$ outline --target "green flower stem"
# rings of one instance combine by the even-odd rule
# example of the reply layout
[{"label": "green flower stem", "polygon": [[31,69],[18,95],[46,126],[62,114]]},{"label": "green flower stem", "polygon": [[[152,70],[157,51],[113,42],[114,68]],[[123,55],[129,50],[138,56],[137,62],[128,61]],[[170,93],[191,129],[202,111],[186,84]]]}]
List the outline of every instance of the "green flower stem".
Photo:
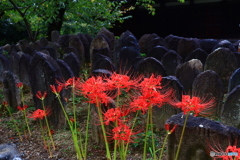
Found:
[{"label": "green flower stem", "polygon": [[[46,144],[43,128],[42,121],[39,119],[40,126],[41,130],[42,137],[44,142],[44,146],[45,148]],[[49,156],[52,157],[52,153],[48,144],[48,141],[47,143],[47,149],[49,153]]]},{"label": "green flower stem", "polygon": [[22,137],[21,137],[19,129],[15,121],[14,120],[14,119],[9,108],[7,107],[9,106],[5,106],[7,110],[8,111],[11,118],[11,120],[12,120],[16,130],[17,130],[17,134],[18,134],[20,140],[23,141]]},{"label": "green flower stem", "polygon": [[81,149],[79,147],[78,142],[77,135],[78,134],[74,133],[74,130],[71,125],[70,129],[71,128],[72,137],[75,149],[77,153],[77,158],[78,160],[82,160],[83,156],[82,155]]},{"label": "green flower stem", "polygon": [[[75,98],[74,87],[72,87],[72,98],[73,110],[73,114],[75,122],[76,122],[76,111]],[[74,130],[77,130],[77,123],[74,123]]]},{"label": "green flower stem", "polygon": [[109,144],[108,144],[106,132],[105,127],[103,122],[103,118],[101,108],[100,109],[101,106],[98,102],[98,100],[96,105],[98,106],[96,106],[98,110],[98,114],[100,121],[101,126],[104,138],[106,150],[107,158],[109,160],[111,160],[111,156],[109,148]]},{"label": "green flower stem", "polygon": [[[73,127],[72,129],[74,133],[74,142],[76,143],[75,146],[75,147],[79,148],[80,149],[78,149],[80,153],[81,151],[80,155],[83,155],[81,156],[86,158],[86,151],[84,155],[83,150],[83,148],[82,143],[81,143],[80,143],[80,147],[79,147],[78,143],[79,139],[78,141],[77,127],[77,123],[76,112],[75,95],[75,86],[74,88],[75,84],[75,80],[73,80],[73,84],[74,83],[72,87],[72,97],[73,113],[73,118],[75,122],[73,123]],[[81,138],[81,134],[80,136],[80,142],[83,142],[82,141]]]},{"label": "green flower stem", "polygon": [[167,134],[164,140],[160,154],[159,160],[163,159],[162,158],[163,153],[164,149],[165,146],[169,135],[169,131],[167,131]]},{"label": "green flower stem", "polygon": [[[23,110],[25,122],[26,123],[29,135],[31,136],[31,129],[30,129],[28,120],[26,114],[26,109]],[[20,89],[20,94],[21,92],[20,96],[21,94],[21,100],[23,107],[25,105],[24,101],[24,97],[22,89]]]},{"label": "green flower stem", "polygon": [[26,108],[23,112],[26,125],[27,125],[28,132],[31,137],[31,132],[28,121],[26,113]]},{"label": "green flower stem", "polygon": [[47,143],[47,145],[49,153],[49,158],[52,158],[52,153],[50,149],[50,145],[48,140]]},{"label": "green flower stem", "polygon": [[152,137],[151,135],[152,139],[152,144],[153,152],[154,156],[153,154],[155,160],[157,159],[156,155],[155,142],[153,129],[153,125],[152,112],[152,106],[150,106],[149,110],[150,114],[149,112],[149,117],[150,125],[151,133]]},{"label": "green flower stem", "polygon": [[113,160],[116,160],[117,152],[117,140],[114,140],[114,147]]},{"label": "green flower stem", "polygon": [[[114,140],[114,156],[113,160],[116,160],[117,150],[117,140]],[[117,122],[115,122],[115,127],[117,127]]]},{"label": "green flower stem", "polygon": [[121,160],[126,160],[126,158],[125,154],[123,154],[125,150],[124,147],[125,149],[124,145],[125,147],[124,142],[122,139],[120,142],[120,154]]},{"label": "green flower stem", "polygon": [[60,96],[59,94],[56,94],[57,97],[61,107],[63,111],[65,117],[67,121],[70,128],[71,128],[72,125],[67,114],[63,105],[61,101]]},{"label": "green flower stem", "polygon": [[[81,154],[83,155],[84,158],[84,153],[82,141],[82,135],[77,133],[80,133],[81,133],[81,129],[79,127],[79,132],[78,131],[78,130],[73,129],[74,132],[77,137],[77,142],[80,142],[79,145],[81,149],[81,153],[82,152]],[[79,135],[79,140],[78,138]]]},{"label": "green flower stem", "polygon": [[[133,122],[131,129],[131,133],[133,129],[137,120],[137,118],[139,114],[140,111],[138,110],[134,119]],[[125,156],[126,157],[129,144],[129,142],[128,142],[125,148],[125,154],[124,152]]]},{"label": "green flower stem", "polygon": [[87,155],[87,151],[88,141],[88,132],[89,128],[90,114],[90,103],[88,106],[88,110],[87,113],[88,111],[87,118],[86,130],[85,137],[85,145],[84,150],[85,148],[84,153],[84,157],[88,156]]},{"label": "green flower stem", "polygon": [[[45,116],[45,119],[44,117],[46,125],[48,130],[48,134],[50,138],[52,145],[53,149],[55,150],[56,149],[55,145],[51,132],[48,121],[47,116]],[[42,106],[44,110],[45,114],[46,113],[46,109],[44,105],[44,101],[42,98],[41,102],[42,100]]]},{"label": "green flower stem", "polygon": [[56,98],[57,97],[61,107],[63,111],[65,117],[70,128],[72,135],[72,137],[75,149],[77,153],[77,156],[78,160],[82,160],[82,152],[80,148],[79,147],[78,142],[76,136],[78,135],[76,135],[70,120],[69,119],[69,118],[61,101],[60,96],[59,94],[56,94]]},{"label": "green flower stem", "polygon": [[186,116],[183,127],[180,139],[178,147],[175,158],[174,160],[177,160],[178,158],[179,153],[181,146],[182,141],[185,130],[186,124],[189,114],[188,112],[186,115]]},{"label": "green flower stem", "polygon": [[144,146],[143,156],[143,160],[146,160],[146,155],[147,141],[147,135],[149,124],[149,120],[150,112],[148,109],[147,117],[146,121],[147,120],[145,133]]}]

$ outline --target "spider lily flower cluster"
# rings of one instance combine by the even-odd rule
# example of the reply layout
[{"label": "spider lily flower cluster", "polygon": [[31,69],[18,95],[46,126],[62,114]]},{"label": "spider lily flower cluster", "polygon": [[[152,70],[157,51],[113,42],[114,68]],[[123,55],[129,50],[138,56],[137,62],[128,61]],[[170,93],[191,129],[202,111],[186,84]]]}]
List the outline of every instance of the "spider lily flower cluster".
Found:
[{"label": "spider lily flower cluster", "polygon": [[183,138],[186,126],[186,125],[188,118],[189,115],[192,114],[195,116],[201,115],[205,116],[210,114],[212,108],[215,104],[215,100],[213,98],[211,99],[205,100],[207,99],[200,99],[199,97],[187,95],[182,95],[182,99],[179,103],[179,101],[171,101],[170,103],[174,106],[181,109],[185,115],[185,118],[181,135],[178,147],[175,158],[174,160],[177,160],[180,151],[181,145]]},{"label": "spider lily flower cluster", "polygon": [[[130,143],[135,143],[135,140],[141,132],[145,133],[143,152],[142,160],[146,160],[147,156],[147,133],[154,131],[153,126],[152,112],[154,107],[161,107],[165,104],[170,104],[175,107],[181,109],[185,115],[185,121],[175,159],[177,159],[180,149],[181,143],[185,128],[188,115],[193,114],[194,116],[203,115],[207,115],[207,113],[214,105],[214,98],[206,101],[196,96],[182,95],[182,100],[178,101],[174,96],[174,90],[162,85],[162,77],[153,75],[148,78],[141,76],[134,78],[124,75],[114,73],[109,77],[93,76],[84,81],[82,79],[75,77],[71,78],[65,82],[56,81],[56,85],[50,85],[50,89],[59,101],[68,125],[71,131],[73,143],[76,151],[77,159],[87,159],[88,132],[90,115],[90,104],[94,104],[97,111],[97,116],[101,129],[103,138],[105,143],[106,155],[106,159],[127,159],[128,148]],[[80,96],[89,104],[88,109],[87,123],[85,127],[85,139],[82,139],[78,132],[83,129],[78,128],[78,118],[76,112],[76,105],[75,96]],[[38,119],[40,120],[45,119],[45,123],[47,126],[49,136],[51,140],[52,146],[55,149],[54,141],[51,135],[52,131],[47,121],[47,117],[52,111],[44,105],[44,100],[47,96],[47,91],[38,91],[35,96],[42,101],[42,109],[38,109],[31,114],[28,118]],[[172,126],[166,123],[165,127],[167,135],[162,147],[163,148],[157,149],[155,143],[154,134],[151,135],[152,147],[152,159],[161,159],[166,141],[169,135],[173,133],[177,126],[178,125]],[[72,103],[72,116],[69,116],[66,111],[66,107],[62,104],[62,100],[61,91],[67,88],[71,88],[72,97],[70,102]],[[27,107],[24,105],[17,108],[23,112]],[[113,151],[109,150],[111,149],[110,144],[114,143]],[[18,84],[18,88],[22,88],[22,84]],[[136,126],[137,123],[145,124]],[[138,117],[145,117],[144,120]],[[144,121],[146,123],[141,123],[140,121]],[[47,143],[49,149],[50,148],[49,143]],[[157,151],[161,151],[158,154]]]},{"label": "spider lily flower cluster", "polygon": [[211,113],[211,111],[213,107],[215,104],[215,100],[213,98],[209,100],[201,99],[199,97],[187,95],[182,95],[182,99],[181,102],[172,101],[171,104],[176,107],[181,109],[185,115],[188,114],[193,114],[194,116],[203,115],[201,116],[206,116]]},{"label": "spider lily flower cluster", "polygon": [[[41,100],[42,104],[42,109],[38,109],[33,112],[29,117],[35,120],[39,119],[39,123],[41,128],[41,132],[44,144],[44,148],[48,148],[47,149],[49,153],[49,157],[52,157],[52,153],[50,145],[51,142],[52,145],[52,149],[55,150],[56,148],[53,139],[52,134],[55,132],[50,128],[49,124],[48,119],[47,117],[51,114],[51,110],[50,107],[46,107],[44,104],[44,99],[46,98],[47,94],[47,93],[45,90],[44,92],[38,91],[35,96],[39,99]],[[41,120],[42,120],[45,119],[45,121],[46,127],[44,127]],[[47,132],[48,136],[45,136],[45,128],[47,128]],[[50,140],[50,142],[49,143],[48,137]]]},{"label": "spider lily flower cluster", "polygon": [[[161,84],[162,77],[152,75],[148,78],[139,77],[131,80],[129,76],[113,73],[111,77],[107,78],[98,76],[89,78],[85,82],[81,82],[80,79],[75,79],[74,84],[76,88],[76,93],[87,98],[87,102],[93,104],[97,107],[99,119],[104,138],[107,157],[108,159],[112,158],[109,147],[109,140],[114,140],[114,148],[113,159],[116,159],[117,147],[121,159],[126,159],[127,150],[130,142],[131,144],[137,136],[138,131],[136,131],[135,126],[136,119],[130,121],[133,113],[136,113],[136,118],[140,111],[143,114],[147,114],[145,130],[145,135],[149,130],[153,132],[152,109],[154,106],[161,107],[164,103],[169,103],[178,108],[181,108],[186,115],[192,113],[196,116],[200,114],[207,109],[211,108],[215,104],[213,99],[207,102],[203,101],[198,97],[191,97],[188,95],[182,95],[182,101],[177,101],[172,97],[173,93],[173,90],[164,88]],[[59,83],[59,86],[51,89],[58,95],[60,90],[67,86]],[[143,154],[143,159],[146,159],[146,148],[147,138],[145,136]],[[105,107],[105,111],[102,106],[108,106],[109,103],[114,103],[115,107],[111,108]],[[106,133],[106,127],[108,126],[112,127],[111,133]],[[154,160],[156,157],[155,143],[152,145],[154,156]],[[176,127],[175,125],[170,131],[169,129],[168,134],[172,133]],[[66,84],[73,81],[72,80],[68,80]],[[152,135],[152,142],[154,142],[154,137]],[[176,156],[177,158],[180,146]]]},{"label": "spider lily flower cluster", "polygon": [[[182,110],[187,115],[192,113],[197,116],[214,106],[214,99],[207,101],[201,100],[201,98],[195,96],[183,95],[182,97],[182,101],[177,101],[173,96],[174,91],[161,85],[162,77],[160,76],[156,76],[152,75],[148,78],[139,77],[137,78],[130,78],[130,76],[113,73],[109,78],[97,76],[93,76],[83,82],[79,78],[74,80],[75,93],[86,98],[88,103],[93,104],[97,107],[99,123],[101,125],[102,133],[104,139],[107,159],[116,159],[117,149],[119,153],[120,159],[126,159],[127,150],[130,142],[132,144],[137,137],[137,134],[144,130],[145,134],[149,131],[153,132],[152,109],[154,106],[160,107],[165,104],[168,103]],[[140,129],[135,127],[136,121],[141,112],[142,115],[146,114],[146,126]],[[55,87],[51,86],[54,93],[59,94],[59,90],[57,88],[63,89],[67,84],[72,82],[71,78],[65,83],[58,83],[59,85]],[[109,142],[114,141],[114,146],[113,157],[110,153]],[[143,159],[146,159],[146,147],[147,139],[146,137],[143,152]],[[157,159],[155,144],[153,143],[152,147],[154,155],[153,159]],[[171,134],[177,126],[174,126],[171,130],[167,129],[167,134]],[[106,127],[111,128],[110,133],[106,131]],[[109,103],[114,104],[113,108],[109,107]],[[152,135],[152,142],[154,142],[154,137]]]},{"label": "spider lily flower cluster", "polygon": [[29,118],[33,118],[35,120],[40,119],[41,120],[50,114],[50,110],[45,111],[41,109],[38,109],[34,111],[29,117]]}]

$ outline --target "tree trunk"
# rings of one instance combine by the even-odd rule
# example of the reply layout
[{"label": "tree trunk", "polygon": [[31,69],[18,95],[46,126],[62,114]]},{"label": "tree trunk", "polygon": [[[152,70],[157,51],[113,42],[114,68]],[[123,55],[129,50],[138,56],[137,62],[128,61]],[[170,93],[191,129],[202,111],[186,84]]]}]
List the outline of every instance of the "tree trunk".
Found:
[{"label": "tree trunk", "polygon": [[29,22],[26,18],[24,13],[22,12],[21,11],[15,3],[11,0],[9,0],[9,1],[18,13],[19,13],[23,20],[25,24],[29,37],[29,39],[33,42],[36,40],[32,33],[31,27]]},{"label": "tree trunk", "polygon": [[60,29],[61,30],[64,19],[64,15],[67,8],[66,7],[64,8],[60,8],[58,12],[57,18],[55,20],[48,24],[47,33],[47,38],[50,42],[51,40],[51,32],[55,30],[59,31],[60,33]]}]

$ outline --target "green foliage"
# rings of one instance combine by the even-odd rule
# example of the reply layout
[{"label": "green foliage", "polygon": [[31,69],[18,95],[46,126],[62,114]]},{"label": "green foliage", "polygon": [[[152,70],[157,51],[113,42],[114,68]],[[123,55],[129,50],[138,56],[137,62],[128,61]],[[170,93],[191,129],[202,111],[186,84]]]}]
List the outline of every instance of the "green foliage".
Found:
[{"label": "green foliage", "polygon": [[[109,28],[113,27],[115,22],[120,22],[121,24],[125,20],[132,17],[130,16],[126,16],[126,13],[136,8],[136,6],[142,6],[148,10],[149,14],[155,15],[155,9],[153,6],[156,2],[153,0],[138,0],[134,3],[128,3],[127,0],[60,0],[1,0],[0,7],[0,18],[6,22],[10,24],[19,24],[19,26],[24,25],[27,31],[29,39],[34,42],[38,38],[49,35],[52,30],[56,30],[61,31],[61,34],[87,33],[93,36],[99,31],[102,27]],[[9,29],[8,27],[0,25],[0,35],[4,32],[3,29]],[[8,43],[4,40],[0,40],[0,44]],[[179,0],[179,2],[184,2],[184,0]],[[20,36],[18,40],[23,39]]]},{"label": "green foliage", "polygon": [[[28,31],[29,37],[31,39],[36,39],[36,35],[41,36],[46,35],[48,26],[54,24],[54,22],[60,22],[61,34],[73,34],[79,32],[84,33],[88,33],[92,35],[96,34],[102,27],[111,28],[116,21],[122,22],[126,19],[132,16],[124,16],[125,13],[129,11],[134,9],[138,5],[145,7],[149,12],[149,14],[155,15],[155,10],[153,6],[154,2],[153,0],[139,0],[134,4],[128,5],[124,5],[128,2],[124,0],[117,1],[101,0],[89,0],[85,1],[77,0],[47,0],[49,1],[41,0],[2,0],[2,3],[0,3],[0,14],[4,13],[2,18],[3,18],[11,23],[21,23],[25,25]],[[62,13],[64,16],[60,17]]]},{"label": "green foliage", "polygon": [[118,4],[105,0],[92,0],[88,1],[81,1],[69,4],[69,8],[72,8],[66,12],[65,21],[63,25],[63,26],[62,34],[69,33],[69,29],[73,34],[74,32],[89,33],[93,35],[98,32],[97,31],[103,27],[107,28],[111,27],[113,22],[118,21],[122,21],[122,17],[121,19],[122,14],[119,8],[125,2],[121,2]]},{"label": "green foliage", "polygon": [[[134,141],[134,143],[129,144],[134,148],[138,149],[143,148],[144,144],[145,134],[144,132],[137,134],[137,137]],[[151,132],[152,131],[148,131],[147,134],[147,149],[148,147],[150,154],[152,150],[152,134],[153,134],[155,138],[155,142],[156,142],[160,141],[156,138],[156,134]]]}]

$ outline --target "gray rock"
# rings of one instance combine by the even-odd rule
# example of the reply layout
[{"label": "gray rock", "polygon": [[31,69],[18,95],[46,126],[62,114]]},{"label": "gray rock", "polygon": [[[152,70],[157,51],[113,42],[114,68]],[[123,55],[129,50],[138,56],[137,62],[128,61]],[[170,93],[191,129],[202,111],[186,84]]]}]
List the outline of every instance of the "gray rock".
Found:
[{"label": "gray rock", "polygon": [[176,51],[177,51],[178,46],[178,42],[180,41],[182,37],[179,37],[171,34],[167,36],[164,38],[164,40],[167,44],[168,45],[168,49],[170,49]]},{"label": "gray rock", "polygon": [[[240,130],[236,128],[222,124],[222,123],[210,120],[200,117],[196,117],[189,115],[187,121],[185,130],[181,145],[181,150],[178,157],[178,160],[213,160],[206,151],[210,151],[214,149],[215,150],[221,152],[220,149],[225,151],[226,148],[230,145],[234,145],[239,146],[239,141],[235,141],[240,138]],[[167,159],[172,160],[174,159],[179,142],[182,131],[183,126],[186,116],[181,113],[180,114],[174,115],[167,120],[165,124],[169,124],[171,129],[174,125],[178,125],[173,133],[169,135],[168,144],[168,155]]]},{"label": "gray rock", "polygon": [[[111,55],[114,49],[115,42],[115,38],[114,33],[111,32],[104,27],[98,32],[97,36],[98,35],[103,35],[107,37],[109,41],[108,44],[109,42],[109,47],[111,51]],[[111,56],[110,58],[112,58]]]},{"label": "gray rock", "polygon": [[0,144],[0,160],[24,160],[21,157],[21,156],[15,144],[11,143],[6,144],[4,143],[5,144]]},{"label": "gray rock", "polygon": [[213,107],[213,109],[211,113],[216,116],[219,117],[221,113],[223,103],[224,91],[223,93],[224,88],[222,82],[219,77],[217,73],[211,70],[208,70],[201,73],[194,79],[192,87],[193,93],[197,95],[198,96],[203,97],[209,99],[215,99],[215,107]]},{"label": "gray rock", "polygon": [[231,50],[232,52],[236,52],[237,51],[233,44],[229,41],[227,40],[223,40],[221,41],[217,44],[214,46],[213,51],[218,48],[221,47],[227,48]]},{"label": "gray rock", "polygon": [[[51,107],[51,114],[49,117],[49,121],[51,125],[55,128],[59,128],[64,126],[65,125],[65,121],[61,107],[57,99],[56,100],[56,95],[51,92],[50,85],[57,85],[56,81],[61,82],[62,82],[63,78],[61,70],[59,66],[55,60],[50,56],[40,52],[38,52],[34,54],[30,63],[29,70],[29,76],[30,84],[32,92],[35,109],[42,109],[42,105],[41,100],[40,100],[35,96],[38,91],[47,91],[47,96],[44,101],[45,105]],[[62,99],[62,103],[64,103],[64,99]]]},{"label": "gray rock", "polygon": [[17,108],[21,103],[20,92],[20,90],[17,86],[16,88],[16,84],[20,82],[18,77],[13,73],[10,71],[4,71],[3,74],[3,81],[4,89],[3,87],[4,95],[5,98],[9,104],[9,106],[10,106],[16,110]]},{"label": "gray rock", "polygon": [[183,61],[181,56],[177,54],[174,50],[170,50],[170,51],[163,55],[163,56],[161,61],[166,70],[167,75],[171,75],[175,76],[176,69],[178,65],[182,64]]},{"label": "gray rock", "polygon": [[237,128],[240,128],[240,114],[239,116],[240,110],[240,85],[238,85],[227,95],[226,100],[223,107],[221,118],[222,122],[225,124],[233,126]]},{"label": "gray rock", "polygon": [[51,37],[51,41],[54,42],[58,42],[58,40],[60,36],[60,35],[59,31],[54,30],[53,32],[52,30]]},{"label": "gray rock", "polygon": [[147,42],[148,46],[148,50],[146,54],[148,55],[153,48],[157,46],[162,46],[167,48],[167,44],[165,42],[163,38],[158,36],[158,37],[155,38],[150,41]]},{"label": "gray rock", "polygon": [[184,59],[193,51],[198,48],[200,48],[200,40],[196,38],[183,38],[179,40],[177,49],[177,53]]},{"label": "gray rock", "polygon": [[143,53],[147,54],[148,52],[148,45],[151,40],[155,38],[160,37],[156,34],[155,33],[151,34],[144,34],[140,39],[138,43],[140,47],[140,52]]},{"label": "gray rock", "polygon": [[201,49],[202,49],[208,54],[210,54],[213,50],[213,49],[218,43],[218,41],[214,39],[204,39],[200,40],[200,45]]},{"label": "gray rock", "polygon": [[235,86],[240,85],[240,68],[238,68],[238,70],[237,68],[231,76],[229,80],[228,89],[228,93],[230,93],[234,87],[237,87]]},{"label": "gray rock", "polygon": [[203,71],[203,67],[201,61],[196,59],[193,59],[189,61],[179,65],[176,69],[176,76],[179,80],[182,85],[183,85],[186,92],[187,93],[191,93],[192,89],[192,85],[194,80],[197,76],[199,74]]},{"label": "gray rock", "polygon": [[[140,47],[139,47],[136,37],[129,31],[125,31],[127,32],[123,32],[120,36],[120,38],[116,41],[116,45],[115,50],[113,57],[114,63],[118,63],[120,58],[120,53],[123,48],[124,47],[128,47],[135,48],[135,50],[140,51]],[[119,68],[119,65],[121,64],[117,64],[117,68]]]},{"label": "gray rock", "polygon": [[205,62],[204,69],[204,71],[208,70],[212,70],[216,72],[219,76],[222,81],[224,88],[224,92],[227,93],[229,80],[232,74],[237,68],[238,64],[237,60],[235,56],[231,50],[227,48],[223,48],[221,47],[211,52],[213,53],[209,54]]},{"label": "gray rock", "polygon": [[99,36],[95,38],[94,38],[91,43],[90,46],[90,59],[91,63],[93,63],[92,61],[94,56],[92,55],[94,54],[93,51],[94,49],[109,48],[109,44],[107,42],[104,38],[105,37]]},{"label": "gray rock", "polygon": [[160,61],[161,61],[162,57],[168,52],[170,51],[166,48],[166,47],[158,45],[156,46],[150,50],[147,56],[149,57],[153,57]]},{"label": "gray rock", "polygon": [[196,49],[189,54],[185,59],[185,61],[188,61],[192,59],[198,59],[202,62],[203,66],[204,66],[206,58],[207,58],[208,54],[203,50],[199,48]]},{"label": "gray rock", "polygon": [[71,53],[65,54],[63,59],[65,63],[69,64],[68,65],[71,69],[75,77],[79,77],[80,67],[80,63],[77,56],[72,52]]},{"label": "gray rock", "polygon": [[152,57],[148,57],[146,58],[145,58],[138,63],[136,67],[136,73],[144,75],[145,77],[149,77],[153,74],[157,75],[166,76],[166,71],[164,67],[160,61]]}]

